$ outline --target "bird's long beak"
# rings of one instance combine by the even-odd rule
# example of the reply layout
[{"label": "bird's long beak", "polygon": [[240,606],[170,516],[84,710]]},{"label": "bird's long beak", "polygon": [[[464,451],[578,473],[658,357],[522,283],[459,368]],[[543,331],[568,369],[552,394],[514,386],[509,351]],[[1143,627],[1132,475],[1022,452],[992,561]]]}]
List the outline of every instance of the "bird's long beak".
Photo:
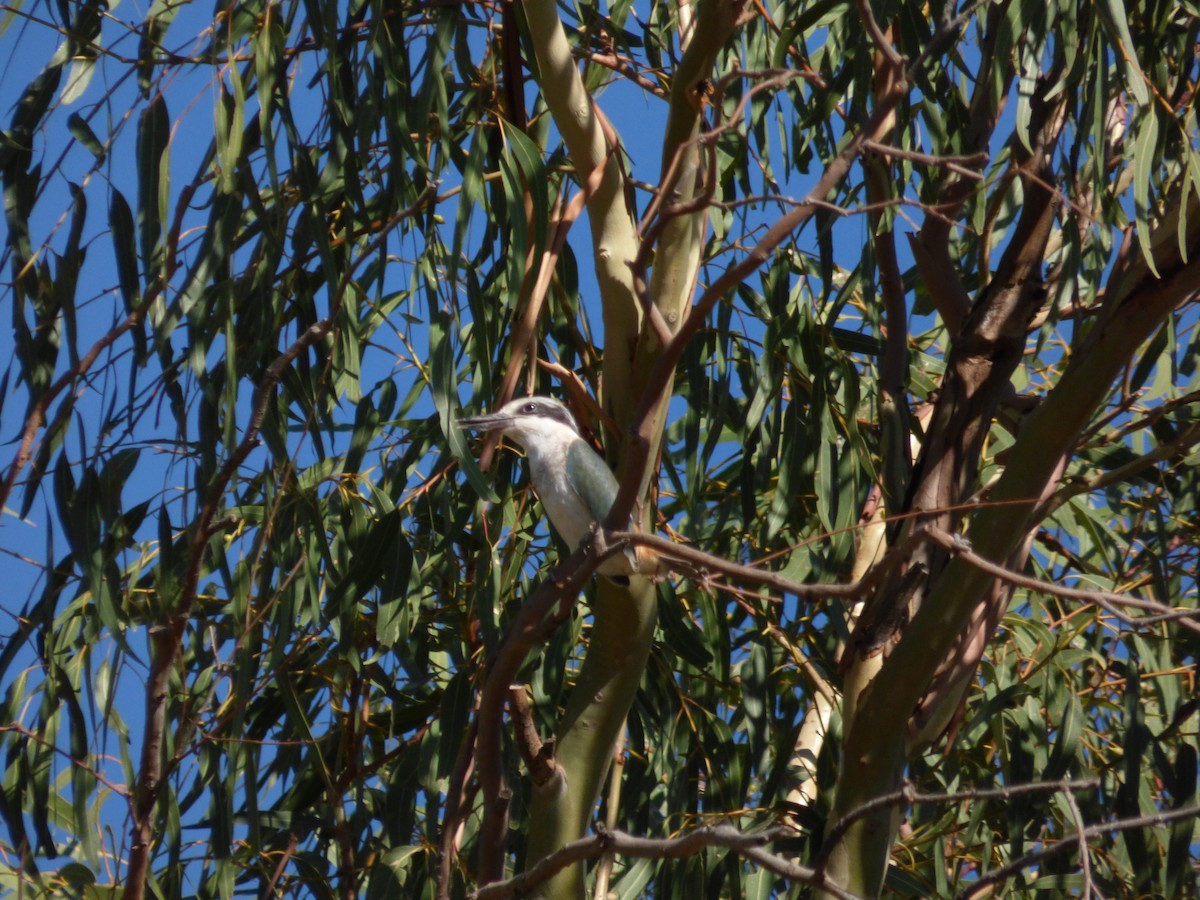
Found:
[{"label": "bird's long beak", "polygon": [[458,427],[462,429],[480,430],[486,432],[500,431],[512,424],[514,420],[512,416],[497,412],[481,416],[460,418],[457,423]]}]

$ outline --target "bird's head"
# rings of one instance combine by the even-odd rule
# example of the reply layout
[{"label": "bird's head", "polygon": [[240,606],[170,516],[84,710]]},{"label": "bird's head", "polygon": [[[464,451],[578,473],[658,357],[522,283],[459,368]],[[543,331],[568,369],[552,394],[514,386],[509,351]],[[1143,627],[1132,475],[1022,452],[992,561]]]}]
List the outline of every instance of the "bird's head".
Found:
[{"label": "bird's head", "polygon": [[514,439],[527,449],[533,446],[541,446],[548,442],[574,439],[579,437],[579,431],[571,414],[561,402],[552,398],[535,396],[512,400],[495,412],[483,416],[461,418],[458,423],[459,427],[487,432],[500,432]]}]

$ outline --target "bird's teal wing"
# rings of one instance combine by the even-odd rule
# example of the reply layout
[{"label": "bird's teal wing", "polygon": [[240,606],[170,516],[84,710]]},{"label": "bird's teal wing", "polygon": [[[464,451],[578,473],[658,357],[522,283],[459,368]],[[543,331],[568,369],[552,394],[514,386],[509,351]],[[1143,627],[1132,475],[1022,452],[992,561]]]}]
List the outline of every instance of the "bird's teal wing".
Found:
[{"label": "bird's teal wing", "polygon": [[616,498],[618,486],[615,476],[598,455],[582,440],[575,440],[566,453],[566,466],[568,480],[588,509],[595,521],[603,521]]}]

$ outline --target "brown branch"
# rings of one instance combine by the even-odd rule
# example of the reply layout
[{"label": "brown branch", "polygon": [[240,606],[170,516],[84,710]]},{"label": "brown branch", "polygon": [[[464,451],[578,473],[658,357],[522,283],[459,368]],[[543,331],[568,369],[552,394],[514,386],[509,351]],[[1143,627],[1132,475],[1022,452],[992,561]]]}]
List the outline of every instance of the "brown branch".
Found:
[{"label": "brown branch", "polygon": [[669,92],[659,84],[649,79],[638,70],[630,59],[614,53],[602,53],[583,48],[576,48],[573,52],[576,56],[594,63],[623,76],[636,84],[644,90],[663,100],[669,99]]},{"label": "brown branch", "polygon": [[478,710],[475,718],[471,720],[452,773],[447,792],[447,798],[440,830],[436,900],[451,900],[451,870],[457,849],[456,842],[458,831],[467,814],[474,791],[470,778],[474,766],[478,724]]},{"label": "brown branch", "polygon": [[1085,900],[1093,896],[1093,888],[1091,866],[1088,850],[1088,845],[1085,833],[1086,828],[1082,812],[1075,798],[1073,791],[1067,789],[1064,793],[1064,800],[1076,828],[1077,840],[1079,851],[1081,873],[1083,881],[1081,896]]},{"label": "brown branch", "polygon": [[827,830],[820,850],[813,864],[814,872],[823,872],[832,851],[854,823],[880,810],[896,806],[908,806],[918,803],[938,804],[972,802],[981,800],[1000,799],[1006,800],[1019,796],[1036,793],[1064,792],[1069,795],[1078,790],[1093,790],[1100,786],[1100,779],[1064,779],[1050,782],[1033,782],[994,788],[971,789],[962,791],[925,793],[916,791],[911,782],[907,782],[901,789],[872,799],[836,821]]},{"label": "brown branch", "polygon": [[[724,93],[731,82],[746,79],[759,79],[740,98],[736,106],[724,120],[706,132],[680,144],[676,149],[657,188],[652,188],[653,196],[639,224],[639,233],[643,236],[638,258],[641,265],[647,264],[648,244],[651,249],[666,226],[663,216],[672,217],[665,212],[660,215],[686,163],[687,154],[693,147],[711,145],[723,134],[738,127],[743,120],[746,108],[752,99],[761,92],[782,86],[799,76],[798,71],[787,69],[756,71],[736,70],[724,76],[714,85],[712,107],[721,110]],[[704,186],[710,200],[716,186],[710,182]],[[688,212],[704,207],[698,205],[683,211]]]},{"label": "brown branch", "polygon": [[496,900],[524,896],[534,888],[569,866],[610,852],[630,857],[654,859],[678,859],[696,855],[713,846],[732,850],[756,865],[795,883],[812,885],[841,900],[856,900],[857,896],[841,888],[823,874],[791,862],[764,849],[766,844],[795,837],[796,832],[790,828],[778,827],[746,835],[727,823],[701,827],[673,838],[644,838],[617,831],[598,830],[593,835],[568,843],[527,871],[505,881],[482,887],[471,895],[474,900]]},{"label": "brown branch", "polygon": [[855,4],[860,16],[875,47],[877,55],[883,57],[884,65],[877,65],[878,70],[888,69],[898,72],[903,72],[905,60],[896,50],[889,37],[891,29],[889,25],[888,34],[883,31],[875,18],[871,7],[870,0],[856,0]]},{"label": "brown branch", "polygon": [[992,885],[1000,883],[1024,868],[1066,851],[1088,840],[1112,833],[1162,825],[1170,822],[1193,818],[1200,818],[1200,805],[1157,812],[1152,814],[1088,826],[1075,837],[1044,846],[1036,851],[1032,851],[1001,867],[985,873],[956,895],[955,900],[969,900]]},{"label": "brown branch", "polygon": [[521,756],[530,772],[534,785],[539,787],[551,781],[558,770],[553,754],[554,741],[543,742],[538,732],[534,719],[533,708],[525,685],[511,685],[508,694],[509,707],[516,726],[515,731],[516,743]]},{"label": "brown branch", "polygon": [[501,17],[500,56],[502,75],[502,86],[507,117],[522,133],[528,130],[528,117],[525,105],[525,74],[522,62],[520,43],[520,34],[515,0],[505,0],[501,4]]},{"label": "brown branch", "polygon": [[848,600],[857,599],[871,592],[885,575],[907,558],[914,546],[922,540],[922,532],[916,532],[893,548],[861,580],[848,584],[807,584],[793,581],[774,572],[736,563],[683,544],[676,543],[657,535],[638,532],[605,532],[605,539],[611,544],[606,552],[615,554],[627,545],[644,546],[656,552],[660,565],[703,583],[711,573],[719,573],[739,582],[754,584],[806,599],[834,598]]},{"label": "brown branch", "polygon": [[865,150],[885,156],[924,164],[949,171],[971,180],[982,181],[983,175],[979,168],[989,160],[986,153],[967,155],[950,155],[938,156],[905,149],[871,140],[864,145]]},{"label": "brown branch", "polygon": [[[1062,598],[1081,601],[1099,606],[1123,622],[1135,628],[1164,621],[1176,621],[1190,631],[1200,634],[1200,621],[1194,621],[1200,614],[1200,610],[1181,610],[1156,601],[1099,590],[1074,588],[1050,583],[1016,572],[997,564],[974,552],[966,540],[936,528],[925,528],[920,531],[929,540],[983,572],[1020,587]],[[1153,616],[1135,617],[1121,611],[1117,606],[1126,606],[1153,612]]]},{"label": "brown branch", "polygon": [[[1131,421],[1116,429],[1105,429],[1105,433],[1099,437],[1098,444],[1103,445],[1122,439],[1128,435],[1155,425],[1170,413],[1181,407],[1200,403],[1200,389],[1176,398],[1165,401],[1159,405],[1148,410],[1139,419]],[[1139,391],[1132,395],[1133,399],[1140,399],[1145,392]],[[1094,435],[1096,430],[1089,430],[1088,435]],[[1129,411],[1124,406],[1122,411]]]},{"label": "brown branch", "polygon": [[260,897],[266,900],[277,896],[274,889],[281,877],[288,863],[294,854],[299,842],[299,837],[294,832],[290,832],[288,845],[282,853],[269,881],[264,887]]},{"label": "brown branch", "polygon": [[[899,511],[912,474],[911,433],[909,406],[904,384],[909,369],[908,354],[907,303],[895,242],[894,228],[881,205],[890,201],[891,167],[882,160],[864,156],[868,202],[878,209],[869,216],[884,310],[884,352],[880,367],[878,411],[881,455],[884,463],[881,478],[886,510]],[[871,11],[869,0],[860,0],[859,6],[877,46],[874,62],[876,97],[887,96],[902,62],[891,44],[892,26],[888,27],[886,34],[880,33]],[[887,149],[879,141],[890,136],[894,129],[894,116],[881,121],[876,134],[868,136],[864,149]]]},{"label": "brown branch", "polygon": [[[949,236],[953,224],[948,218],[927,216],[920,229],[908,238],[918,274],[951,337],[959,332],[971,308],[971,299],[949,254]],[[985,80],[981,74],[971,100],[968,124],[964,134],[966,147],[977,150],[976,158],[982,157],[980,170],[986,162],[988,144],[999,120],[1013,75],[1012,64],[1004,63],[1002,71],[1003,83],[1000,90],[993,91],[990,81],[983,87]],[[996,64],[996,41],[1009,5],[1007,1],[991,5],[979,50],[978,73],[990,72]],[[977,189],[979,179],[960,176],[947,178],[936,190],[944,203],[959,209]],[[973,15],[979,3],[974,3],[962,11],[958,20],[944,25],[939,31],[948,36],[964,16]],[[917,61],[918,65],[937,41],[935,39]]]},{"label": "brown branch", "polygon": [[1152,450],[1114,469],[1085,478],[1076,479],[1051,499],[1051,512],[1076,496],[1098,490],[1126,480],[1155,464],[1172,458],[1200,442],[1200,423],[1194,423],[1172,439],[1159,445]]}]

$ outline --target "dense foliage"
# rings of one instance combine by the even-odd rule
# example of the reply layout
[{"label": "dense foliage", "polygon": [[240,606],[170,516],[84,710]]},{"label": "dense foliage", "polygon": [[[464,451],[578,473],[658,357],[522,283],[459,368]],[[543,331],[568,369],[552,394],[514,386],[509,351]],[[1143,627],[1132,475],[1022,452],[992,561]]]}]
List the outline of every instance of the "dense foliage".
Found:
[{"label": "dense foliage", "polygon": [[[451,3],[152,2],[10,0],[0,6],[4,301],[13,322],[0,380],[5,639],[0,650],[0,886],[21,896],[457,896],[528,869],[598,821],[621,836],[586,847],[589,885],[621,897],[795,896],[815,889],[937,897],[981,891],[1177,897],[1195,894],[1197,874],[1197,645],[1200,222],[1199,9],[1188,0],[1003,0],[942,8],[890,0]],[[694,549],[685,573],[623,588],[588,575],[549,530],[516,452],[468,439],[455,420],[525,391],[566,397],[627,488],[620,499],[644,528]],[[579,895],[583,868],[551,881],[553,896]]]}]

